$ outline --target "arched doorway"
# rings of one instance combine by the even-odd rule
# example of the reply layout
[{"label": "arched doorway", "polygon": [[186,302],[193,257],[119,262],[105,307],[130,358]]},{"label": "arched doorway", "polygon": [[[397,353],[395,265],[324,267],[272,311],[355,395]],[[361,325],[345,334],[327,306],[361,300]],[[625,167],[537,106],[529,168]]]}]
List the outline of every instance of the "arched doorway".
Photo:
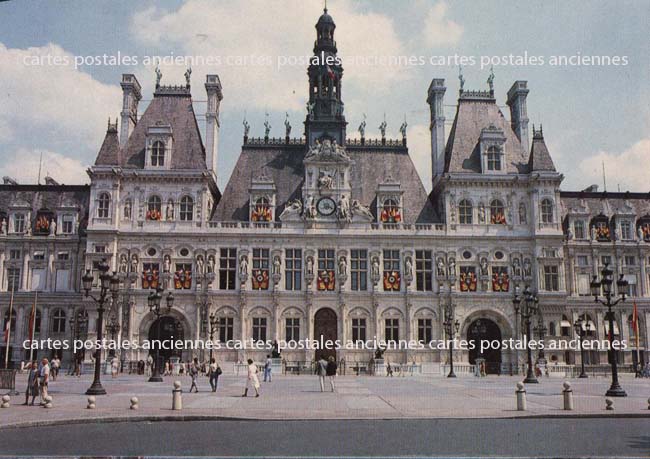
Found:
[{"label": "arched doorway", "polygon": [[475,343],[474,349],[469,349],[469,363],[474,365],[477,358],[481,358],[485,359],[486,373],[491,374],[500,374],[501,368],[501,349],[490,348],[485,350],[481,353],[481,341],[486,340],[491,341],[496,340],[500,342],[502,336],[501,331],[496,323],[490,319],[480,318],[472,322],[467,330],[467,341]]},{"label": "arched doorway", "polygon": [[[337,332],[338,322],[336,312],[329,308],[322,308],[317,311],[314,317],[314,339],[318,341],[320,346],[321,341],[324,343],[331,340],[332,348],[337,338]],[[336,349],[323,349],[319,348],[315,353],[316,360],[320,359],[321,356],[327,359],[332,355],[336,360]]]},{"label": "arched doorway", "polygon": [[[156,340],[167,342],[163,347],[170,347],[169,342],[173,340],[184,340],[184,331],[182,323],[172,316],[163,316],[153,322],[149,329],[148,337],[149,341]],[[172,357],[182,358],[182,349],[167,349],[161,348],[159,352],[160,360],[161,363],[167,361]],[[155,360],[157,347],[156,349],[149,350],[151,355]]]}]

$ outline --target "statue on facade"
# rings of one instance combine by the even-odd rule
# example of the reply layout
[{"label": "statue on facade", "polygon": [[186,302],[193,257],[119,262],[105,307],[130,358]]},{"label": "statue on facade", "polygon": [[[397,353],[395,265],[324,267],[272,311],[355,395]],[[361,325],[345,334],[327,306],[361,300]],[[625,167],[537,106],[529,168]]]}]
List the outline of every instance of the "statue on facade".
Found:
[{"label": "statue on facade", "polygon": [[595,224],[593,227],[592,225],[590,232],[592,242],[593,240],[594,242],[597,238],[597,230]]},{"label": "statue on facade", "polygon": [[317,212],[317,210],[315,204],[313,195],[309,195],[305,198],[304,211],[304,217],[308,219],[312,219],[316,218]]},{"label": "statue on facade", "polygon": [[486,215],[485,212],[485,208],[483,204],[481,203],[479,206],[478,213],[479,219],[479,223],[485,223],[485,219]]},{"label": "statue on facade", "polygon": [[364,112],[363,116],[363,119],[358,128],[358,132],[360,133],[360,136],[362,139],[365,138],[366,120],[366,114]]},{"label": "statue on facade", "polygon": [[282,274],[281,273],[281,262],[280,257],[276,255],[274,258],[273,265],[273,274],[278,275]]},{"label": "statue on facade", "polygon": [[384,119],[380,125],[379,124],[379,128],[381,135],[382,139],[385,139],[386,135],[386,132],[387,124],[384,116]]},{"label": "statue on facade", "polygon": [[172,221],[174,218],[174,204],[172,200],[170,198],[167,203],[166,209],[166,213],[165,217],[167,221]]},{"label": "statue on facade", "polygon": [[4,217],[0,223],[0,234],[5,235],[7,234],[7,223],[5,218]]},{"label": "statue on facade", "polygon": [[242,255],[239,260],[240,264],[240,270],[239,268],[240,277],[245,278],[248,274],[248,259],[246,255]]},{"label": "statue on facade", "polygon": [[334,172],[326,170],[319,171],[318,184],[319,188],[328,190],[332,188],[334,183],[334,179],[333,176]]},{"label": "statue on facade", "polygon": [[368,207],[361,204],[359,200],[352,200],[351,208],[351,212],[352,216],[359,215],[366,218],[370,221],[374,220],[374,217]]},{"label": "statue on facade", "polygon": [[516,277],[521,277],[521,267],[519,258],[517,257],[518,258],[514,258],[512,263],[513,267],[513,275]]},{"label": "statue on facade", "polygon": [[165,255],[163,261],[163,272],[168,273],[170,272],[171,268],[171,259],[169,255]]},{"label": "statue on facade", "polygon": [[119,272],[122,273],[127,273],[128,269],[128,259],[126,254],[121,254],[120,257]]},{"label": "statue on facade", "polygon": [[350,207],[349,201],[346,195],[342,194],[338,202],[338,216],[339,220],[345,221],[349,222],[351,220]]},{"label": "statue on facade", "polygon": [[246,119],[244,118],[243,122],[244,130],[244,137],[248,137],[250,129],[250,125]]},{"label": "statue on facade", "polygon": [[285,136],[288,138],[290,136],[291,130],[292,128],[289,119],[288,111],[286,114],[285,112],[285,119],[284,123],[285,127]]},{"label": "statue on facade", "polygon": [[462,73],[462,68],[459,64],[459,72],[458,77],[460,85],[460,92],[462,93],[464,89],[465,80]]},{"label": "statue on facade", "polygon": [[313,102],[309,102],[309,100],[306,104],[306,106],[309,118],[310,117],[312,117],[314,113],[314,109],[315,103]]},{"label": "statue on facade", "polygon": [[123,218],[126,220],[131,220],[132,210],[132,204],[130,199],[127,199],[124,206],[123,214]]},{"label": "statue on facade", "polygon": [[451,276],[455,276],[456,272],[456,261],[454,257],[450,257],[449,260],[448,275]]},{"label": "statue on facade", "polygon": [[405,278],[410,279],[412,279],[413,275],[413,267],[412,258],[408,255],[405,259],[405,270],[404,275],[405,273]]},{"label": "statue on facade", "polygon": [[372,260],[372,264],[371,271],[373,279],[379,279],[380,273],[379,259],[375,256]]},{"label": "statue on facade", "polygon": [[343,277],[347,275],[347,261],[345,256],[341,256],[340,258],[339,256],[338,266],[338,270],[339,276]]},{"label": "statue on facade", "polygon": [[138,271],[138,258],[137,254],[133,254],[131,257],[130,270],[131,273],[137,273]]},{"label": "statue on facade", "polygon": [[[643,230],[642,226],[639,226],[637,229],[637,236],[639,241],[644,241],[645,239]],[[5,225],[5,229],[2,234],[6,234],[6,223]],[[3,223],[4,225],[4,221],[3,219]]]},{"label": "statue on facade", "polygon": [[57,226],[56,221],[53,217],[50,222],[49,231],[49,235],[52,236],[56,235],[56,230]]},{"label": "statue on facade", "polygon": [[489,86],[490,91],[493,91],[494,89],[494,82],[495,74],[494,76],[493,66],[491,66],[489,77],[488,76],[487,82]]},{"label": "statue on facade", "polygon": [[271,126],[268,120],[268,113],[266,114],[267,118],[264,123],[265,131],[265,138],[268,138],[270,133],[271,127]]},{"label": "statue on facade", "polygon": [[314,260],[312,256],[308,256],[306,262],[306,271],[307,275],[313,275],[314,273]]},{"label": "statue on facade", "polygon": [[399,129],[400,132],[404,141],[406,140],[407,134],[406,134],[408,123],[407,125],[406,119],[401,125]]},{"label": "statue on facade", "polygon": [[299,199],[295,199],[286,205],[283,211],[280,215],[280,219],[295,215],[300,215],[303,207],[302,203]]},{"label": "statue on facade", "polygon": [[523,268],[524,272],[524,276],[528,278],[532,277],[532,267],[530,258],[525,258],[524,261]]},{"label": "statue on facade", "polygon": [[480,265],[481,275],[483,276],[487,276],[488,274],[488,263],[486,258],[484,257],[482,257],[480,261]]},{"label": "statue on facade", "polygon": [[190,86],[191,75],[192,71],[191,67],[189,68],[188,68],[184,74],[185,79],[187,88],[191,87]]},{"label": "statue on facade", "polygon": [[522,201],[519,206],[519,223],[522,224],[527,224],[527,216],[526,207],[524,203]]},{"label": "statue on facade", "polygon": [[162,73],[158,66],[155,68],[156,80],[155,86],[156,88],[160,87],[160,82],[162,77]]},{"label": "statue on facade", "polygon": [[445,263],[443,258],[442,257],[438,257],[436,264],[437,266],[437,275],[440,276],[444,276],[445,274]]},{"label": "statue on facade", "polygon": [[215,259],[214,255],[210,255],[208,256],[207,267],[207,273],[210,274],[214,274],[215,272]]},{"label": "statue on facade", "polygon": [[204,274],[204,260],[202,255],[200,253],[196,258],[197,274],[202,275]]}]

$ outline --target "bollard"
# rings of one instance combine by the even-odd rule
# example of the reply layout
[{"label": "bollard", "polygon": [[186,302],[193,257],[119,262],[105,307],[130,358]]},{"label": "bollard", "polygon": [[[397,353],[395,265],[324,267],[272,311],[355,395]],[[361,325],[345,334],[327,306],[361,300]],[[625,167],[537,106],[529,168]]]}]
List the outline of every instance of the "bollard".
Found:
[{"label": "bollard", "polygon": [[605,398],[606,408],[606,410],[614,410],[614,401],[610,398]]},{"label": "bollard", "polygon": [[573,392],[571,388],[571,384],[567,381],[566,380],[563,384],[564,411],[565,410],[574,410],[573,396]]},{"label": "bollard", "polygon": [[650,398],[648,398],[648,410],[650,410]]},{"label": "bollard", "polygon": [[182,408],[182,394],[181,383],[180,381],[176,381],[172,384],[174,385],[174,389],[172,391],[173,396],[172,403],[172,410],[181,410]]},{"label": "bollard", "polygon": [[44,398],[45,403],[43,408],[50,409],[53,407],[52,402],[52,396],[49,395]]},{"label": "bollard", "polygon": [[516,395],[517,405],[517,411],[526,411],[526,391],[522,382],[518,382],[517,385]]},{"label": "bollard", "polygon": [[89,396],[87,400],[88,404],[87,405],[87,409],[95,409],[96,407],[95,400],[96,402],[96,400],[95,396]]},{"label": "bollard", "polygon": [[139,408],[139,401],[137,397],[132,397],[130,400],[131,405],[130,408],[132,410],[138,410]]},{"label": "bollard", "polygon": [[10,396],[8,395],[4,395],[2,398],[2,403],[0,404],[0,408],[9,408],[10,406]]}]

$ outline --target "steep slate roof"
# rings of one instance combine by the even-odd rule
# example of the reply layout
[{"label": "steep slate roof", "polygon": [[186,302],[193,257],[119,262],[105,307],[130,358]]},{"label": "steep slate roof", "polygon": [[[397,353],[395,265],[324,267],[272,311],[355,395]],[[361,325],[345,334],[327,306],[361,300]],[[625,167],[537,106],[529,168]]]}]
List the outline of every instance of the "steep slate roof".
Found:
[{"label": "steep slate roof", "polygon": [[536,131],[533,126],[533,140],[529,159],[528,166],[530,172],[537,171],[544,171],[557,172],[544,140],[542,130]]},{"label": "steep slate roof", "polygon": [[591,217],[603,214],[610,217],[618,211],[625,213],[628,206],[639,218],[650,214],[650,193],[642,193],[620,192],[613,193],[607,192],[568,192],[563,191],[560,193],[561,199],[561,207],[560,209],[563,219],[571,210],[588,213]]},{"label": "steep slate roof", "polygon": [[[288,201],[302,198],[301,191],[304,179],[304,169],[303,160],[306,153],[306,146],[283,146],[260,148],[245,145],[213,216],[213,220],[226,221],[249,221],[249,190],[251,179],[259,176],[262,172],[274,181],[276,188],[276,221]],[[419,176],[406,149],[375,148],[367,145],[367,147],[348,147],[346,153],[355,162],[351,167],[352,200],[359,200],[362,205],[369,206],[374,215],[376,208],[376,192],[379,184],[385,182],[390,175],[395,181],[400,182],[403,193],[403,223],[421,223],[438,221]]]},{"label": "steep slate roof", "polygon": [[120,160],[119,155],[119,151],[120,149],[119,144],[118,131],[116,125],[109,125],[105,137],[95,162],[95,165],[118,165]]},{"label": "steep slate roof", "polygon": [[528,168],[528,159],[519,140],[492,97],[473,97],[462,95],[458,101],[457,111],[448,140],[445,153],[445,172],[458,173],[481,173],[480,138],[482,129],[493,126],[502,130],[506,138],[505,147],[505,173],[526,173]]}]

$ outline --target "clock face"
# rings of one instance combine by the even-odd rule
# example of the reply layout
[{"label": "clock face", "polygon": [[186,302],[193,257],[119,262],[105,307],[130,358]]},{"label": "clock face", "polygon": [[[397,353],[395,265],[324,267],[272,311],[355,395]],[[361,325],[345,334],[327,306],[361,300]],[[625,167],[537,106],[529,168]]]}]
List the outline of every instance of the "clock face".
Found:
[{"label": "clock face", "polygon": [[333,214],[336,209],[336,204],[330,197],[325,197],[320,199],[317,203],[317,209],[319,213],[324,216],[328,216]]}]

